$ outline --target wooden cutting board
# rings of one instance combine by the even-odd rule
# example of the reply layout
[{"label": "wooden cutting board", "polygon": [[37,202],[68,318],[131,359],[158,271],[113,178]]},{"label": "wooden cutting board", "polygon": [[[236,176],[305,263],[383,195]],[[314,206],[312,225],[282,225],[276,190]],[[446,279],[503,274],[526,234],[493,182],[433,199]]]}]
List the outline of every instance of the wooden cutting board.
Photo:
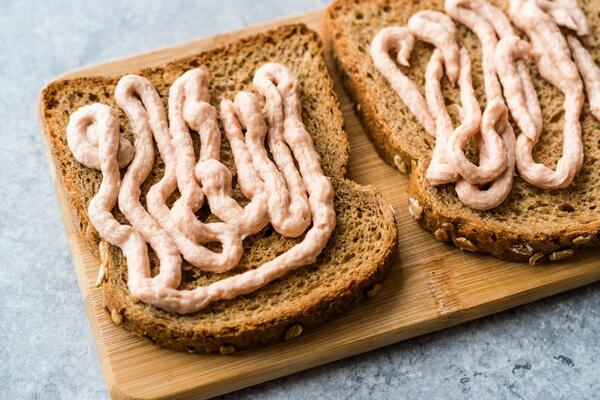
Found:
[{"label": "wooden cutting board", "polygon": [[[205,398],[228,392],[460,323],[507,309],[595,281],[600,279],[599,251],[589,251],[563,262],[534,267],[524,264],[507,263],[487,256],[468,254],[434,240],[432,236],[420,229],[407,213],[407,178],[382,162],[367,139],[353,111],[352,103],[340,87],[338,77],[334,74],[351,146],[349,174],[358,183],[376,185],[396,210],[399,235],[398,257],[380,295],[333,321],[292,341],[227,356],[183,354],[157,347],[147,340],[135,337],[111,323],[102,306],[101,291],[94,286],[98,270],[98,261],[85,249],[59,179],[53,169],[54,181],[75,267],[109,392],[115,398]],[[70,72],[60,78],[99,75],[123,74],[144,67],[163,64],[171,60],[212,48],[246,35],[271,28],[284,23],[303,22],[316,31],[320,29],[321,11],[244,29]]]}]

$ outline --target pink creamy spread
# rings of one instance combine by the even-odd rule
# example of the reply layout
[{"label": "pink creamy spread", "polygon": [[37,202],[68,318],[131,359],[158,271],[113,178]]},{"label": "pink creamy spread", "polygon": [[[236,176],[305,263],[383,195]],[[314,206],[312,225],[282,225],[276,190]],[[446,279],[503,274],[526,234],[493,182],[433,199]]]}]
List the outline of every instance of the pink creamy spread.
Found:
[{"label": "pink creamy spread", "polygon": [[557,24],[563,26],[576,32],[580,36],[585,36],[589,34],[589,28],[586,16],[579,7],[576,0],[534,0],[533,2],[545,13],[551,16]]},{"label": "pink creamy spread", "polygon": [[418,39],[431,44],[441,52],[447,76],[452,83],[457,83],[459,72],[459,49],[456,40],[456,27],[450,18],[441,12],[426,10],[414,14],[408,21],[407,25],[413,35]]},{"label": "pink creamy spread", "polygon": [[371,57],[376,67],[383,76],[387,79],[391,86],[396,92],[428,134],[432,136],[436,135],[435,123],[429,111],[425,100],[415,83],[406,76],[398,67],[390,55],[391,50],[397,52],[397,62],[404,67],[409,67],[409,61],[410,55],[414,46],[414,36],[408,28],[404,27],[388,27],[382,29],[374,38],[371,44]]},{"label": "pink creamy spread", "polygon": [[579,119],[584,100],[583,87],[577,68],[571,57],[570,51],[566,40],[553,18],[537,6],[538,1],[511,0],[509,11],[511,19],[519,29],[523,30],[531,40],[532,51],[535,55],[536,65],[541,75],[564,94],[565,121],[563,135],[563,153],[557,164],[556,170],[552,170],[546,166],[533,160],[532,150],[539,138],[528,135],[521,135],[517,140],[517,166],[521,177],[533,185],[546,189],[564,188],[570,185],[583,163],[583,146],[581,138],[581,128]]},{"label": "pink creamy spread", "polygon": [[[382,29],[372,41],[371,54],[375,66],[388,81],[428,133],[435,132],[436,143],[425,178],[433,185],[455,182],[458,199],[475,209],[484,210],[499,206],[510,193],[516,165],[522,178],[540,188],[563,188],[569,186],[584,162],[579,119],[584,100],[583,84],[588,95],[591,113],[600,120],[600,70],[589,53],[575,35],[563,36],[558,25],[572,30],[586,42],[590,34],[587,19],[575,0],[510,0],[509,16],[485,0],[445,0],[445,13],[429,10],[418,12],[409,19],[406,27],[390,27]],[[542,132],[543,126],[541,109],[526,61],[530,54],[534,54],[539,73],[564,94],[565,120],[563,153],[555,171],[533,160],[532,151]],[[459,50],[455,39],[456,29],[451,19],[458,21],[473,31],[481,42],[483,78],[487,104],[482,115],[472,88],[468,53]],[[431,44],[435,47],[425,74],[425,102],[417,86],[404,75],[389,53],[396,51],[399,65],[407,67],[415,38]],[[454,129],[446,108],[441,90],[442,66],[451,84],[458,80],[461,100],[461,124]],[[463,149],[473,139],[479,150],[479,166],[466,159]],[[522,133],[517,140],[508,121],[508,108]],[[529,36],[531,44],[521,40],[510,22]],[[485,191],[480,185],[490,185]]]},{"label": "pink creamy spread", "polygon": [[427,104],[435,119],[436,137],[436,141],[432,156],[432,159],[426,172],[427,179],[433,184],[443,184],[456,181],[459,177],[454,168],[445,162],[445,145],[452,134],[453,128],[452,122],[450,116],[446,110],[440,82],[443,74],[442,59],[442,55],[440,51],[436,49],[433,54],[426,70],[425,89]]},{"label": "pink creamy spread", "polygon": [[590,110],[596,119],[600,120],[600,69],[595,63],[590,53],[586,50],[578,39],[574,35],[569,35],[567,38],[575,64],[576,64],[583,81],[587,94],[590,105]]},{"label": "pink creamy spread", "polygon": [[[475,33],[481,43],[482,51],[482,63],[484,86],[487,103],[481,128],[481,135],[484,136],[484,130],[493,130],[501,135],[506,154],[506,168],[499,177],[492,182],[487,190],[479,192],[480,196],[476,199],[468,202],[464,200],[476,187],[463,184],[457,184],[456,188],[459,198],[465,203],[478,210],[483,210],[493,208],[501,204],[510,193],[515,167],[514,132],[509,123],[500,83],[496,74],[494,62],[494,54],[498,41],[494,28],[500,29],[508,35],[512,34],[512,29],[510,24],[499,10],[482,0],[447,0],[445,4],[445,10],[452,18],[462,23]],[[480,162],[485,162],[490,153],[479,147]],[[494,21],[493,25],[490,21]]]},{"label": "pink creamy spread", "polygon": [[[409,18],[408,26],[413,38],[408,38],[405,28],[385,28],[376,35],[372,42],[371,53],[375,66],[390,81],[399,76],[408,81],[399,89],[392,84],[392,86],[407,105],[406,97],[412,99],[422,97],[415,84],[406,77],[394,63],[389,53],[393,50],[403,49],[408,47],[394,41],[394,37],[390,36],[386,40],[387,46],[382,47],[383,37],[391,30],[403,30],[402,43],[411,43],[410,50],[415,37],[436,46],[426,71],[425,88],[426,102],[413,102],[409,109],[417,115],[414,108],[418,108],[419,115],[433,116],[436,136],[436,144],[426,176],[429,182],[434,185],[452,182],[457,182],[457,192],[460,200],[478,210],[484,210],[495,207],[503,201],[510,191],[511,184],[506,185],[506,180],[512,181],[513,172],[508,173],[510,160],[504,136],[508,124],[501,121],[502,137],[497,131],[496,122],[492,118],[501,119],[503,113],[498,111],[498,104],[493,108],[497,111],[485,113],[485,123],[481,127],[482,119],[481,112],[472,85],[470,75],[470,60],[466,50],[459,51],[456,41],[456,29],[450,17],[438,11],[422,11]],[[458,79],[461,96],[462,123],[456,128],[453,127],[445,105],[440,82],[442,75],[442,61],[450,81],[454,82]],[[472,139],[476,139],[479,144],[481,165],[477,166],[468,160],[464,153],[465,144]],[[407,65],[410,51],[405,51],[397,56],[403,60],[402,64]],[[487,190],[480,190],[479,185],[492,183]],[[424,126],[422,118],[416,117]],[[501,92],[498,85],[498,92],[501,99]]]},{"label": "pink creamy spread", "polygon": [[[128,285],[132,296],[166,310],[183,314],[198,311],[211,302],[251,292],[301,266],[313,263],[324,248],[335,226],[332,184],[324,175],[311,137],[303,127],[296,79],[284,65],[269,63],[256,70],[254,85],[265,98],[266,121],[255,94],[239,92],[234,101],[222,100],[221,119],[234,156],[240,189],[250,202],[243,208],[231,197],[232,174],[219,160],[221,135],[218,128],[216,109],[209,104],[207,76],[199,69],[188,71],[173,83],[169,95],[169,126],[160,97],[150,82],[141,76],[129,75],[120,79],[115,92],[117,102],[129,118],[135,137],[134,145],[119,136],[119,125],[116,111],[102,103],[84,106],[72,114],[67,129],[68,143],[76,159],[88,167],[101,170],[103,178],[99,191],[90,202],[88,212],[90,220],[103,239],[122,249],[128,263]],[[204,271],[225,272],[236,266],[243,251],[242,239],[259,231],[270,223],[279,234],[289,237],[298,237],[308,229],[303,240],[286,252],[257,268],[190,290],[180,290],[182,257],[196,267]],[[164,177],[149,189],[146,200],[147,212],[140,202],[140,188],[152,169],[155,159],[153,137],[165,166]],[[222,222],[203,223],[194,215],[204,202],[206,197],[211,210]],[[151,276],[147,244],[155,251],[160,262],[159,275]],[[199,159],[196,163],[190,128],[200,135],[201,149]],[[131,225],[123,225],[116,220],[111,212],[117,203]],[[210,242],[220,242],[223,249],[221,253],[211,251],[202,245]],[[181,194],[171,209],[167,205],[167,200],[177,188]],[[265,137],[274,160],[270,161],[265,144]],[[122,181],[119,170],[128,166]]]},{"label": "pink creamy spread", "polygon": [[444,63],[446,72],[449,78],[454,83],[458,80],[459,62],[459,49],[455,41],[456,29],[451,19],[442,13],[431,11],[422,11],[412,16],[408,22],[411,33],[421,40],[433,44],[436,48],[427,67],[425,77],[425,89],[426,103],[434,119],[436,132],[435,133],[436,143],[430,164],[426,173],[427,179],[433,184],[443,184],[456,181],[459,177],[454,167],[446,162],[445,145],[452,135],[453,127],[451,119],[445,107],[441,86],[441,81],[444,71],[441,64]]}]

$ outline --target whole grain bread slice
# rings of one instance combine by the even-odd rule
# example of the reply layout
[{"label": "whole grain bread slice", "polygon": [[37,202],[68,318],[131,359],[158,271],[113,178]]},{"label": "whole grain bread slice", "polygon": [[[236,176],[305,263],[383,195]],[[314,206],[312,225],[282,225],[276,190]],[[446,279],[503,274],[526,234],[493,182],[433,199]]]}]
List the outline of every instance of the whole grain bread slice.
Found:
[{"label": "whole grain bread slice", "polygon": [[[411,212],[422,227],[434,233],[437,239],[453,243],[464,250],[486,252],[501,258],[533,263],[546,260],[555,261],[571,255],[580,248],[599,245],[600,215],[600,174],[597,169],[600,158],[600,124],[590,113],[587,101],[581,117],[585,155],[584,165],[571,186],[563,190],[542,190],[532,186],[516,176],[511,194],[499,207],[483,212],[472,209],[459,202],[452,184],[433,187],[424,178],[434,143],[383,77],[375,68],[369,54],[370,42],[379,29],[388,26],[403,26],[412,15],[420,10],[429,9],[443,11],[443,0],[335,0],[327,10],[324,24],[342,80],[356,104],[357,113],[383,159],[403,172],[410,174],[409,194]],[[544,130],[539,144],[535,147],[534,158],[554,168],[562,152],[563,96],[558,90],[540,77],[532,59],[530,69],[543,111]],[[473,81],[480,104],[484,104],[480,43],[475,35],[464,26],[457,23],[459,45],[464,46],[469,51],[473,64]],[[422,42],[417,42],[410,60],[411,67],[401,69],[422,88],[424,83],[425,67],[433,48]],[[592,0],[578,0],[589,20],[593,37],[597,37],[600,29],[600,3]],[[443,91],[448,102],[459,104],[458,91],[444,78]],[[595,60],[600,61],[600,45],[589,48]],[[494,4],[506,10],[507,2],[493,0]],[[457,125],[457,110],[450,107],[450,112]]]},{"label": "whole grain bread slice", "polygon": [[[41,112],[55,165],[80,223],[81,232],[93,253],[106,258],[108,276],[102,287],[105,305],[113,320],[136,334],[145,336],[163,346],[191,352],[216,352],[227,353],[293,337],[350,307],[370,293],[376,293],[390,266],[396,243],[396,229],[391,209],[376,188],[359,185],[345,178],[348,155],[348,143],[338,102],[323,56],[323,46],[317,35],[302,25],[290,25],[243,39],[220,48],[173,62],[159,68],[151,68],[135,72],[148,78],[155,86],[166,105],[169,86],[181,73],[199,66],[209,73],[211,104],[217,104],[223,96],[231,99],[239,90],[253,90],[252,79],[255,70],[265,62],[281,62],[298,76],[304,122],[315,143],[325,174],[331,178],[335,190],[336,228],[325,249],[314,264],[300,268],[254,292],[234,299],[215,302],[199,312],[188,315],[177,315],[140,302],[129,295],[126,282],[127,266],[121,251],[112,245],[107,251],[98,251],[100,238],[88,219],[86,208],[101,183],[101,174],[78,163],[73,157],[66,143],[65,130],[70,114],[85,104],[100,102],[116,107],[113,92],[119,77],[95,77],[56,81],[47,86],[41,95]],[[257,267],[285,251],[303,238],[284,239],[269,227],[245,241],[245,251],[239,266],[225,274],[205,273],[184,263],[182,290],[202,285]],[[142,188],[142,202],[148,189],[163,173],[163,162],[158,159],[151,174]],[[223,140],[221,159],[235,174],[233,159],[227,140]],[[126,138],[133,138],[127,119],[121,111],[120,117],[121,129]],[[214,219],[207,208],[199,210],[199,217],[206,221]],[[235,186],[234,196],[243,205],[246,201]],[[152,253],[153,274],[160,268]],[[114,211],[117,218],[126,223],[117,207]]]}]

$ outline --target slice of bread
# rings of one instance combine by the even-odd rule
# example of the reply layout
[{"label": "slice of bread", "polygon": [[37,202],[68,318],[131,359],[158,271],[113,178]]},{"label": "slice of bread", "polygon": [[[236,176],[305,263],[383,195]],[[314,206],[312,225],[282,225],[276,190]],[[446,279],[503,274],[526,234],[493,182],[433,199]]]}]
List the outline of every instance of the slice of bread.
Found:
[{"label": "slice of bread", "polygon": [[[412,15],[421,10],[428,9],[443,11],[443,0],[365,0],[335,0],[326,12],[324,27],[332,44],[333,54],[347,89],[357,105],[357,113],[383,159],[402,171],[410,173],[409,193],[412,211],[421,226],[434,233],[438,240],[452,242],[463,250],[485,252],[501,258],[532,263],[545,260],[553,261],[567,257],[582,247],[599,244],[600,216],[600,174],[597,169],[600,158],[600,125],[590,113],[587,101],[581,117],[585,155],[584,165],[571,186],[563,190],[544,190],[531,186],[516,175],[510,196],[498,207],[481,213],[461,203],[456,195],[453,184],[436,187],[431,186],[424,177],[431,155],[434,141],[424,130],[385,79],[375,68],[369,53],[371,40],[380,29],[387,26],[403,26]],[[558,90],[541,78],[531,59],[530,69],[543,111],[544,128],[540,142],[534,149],[534,158],[554,168],[562,152],[563,96]],[[457,23],[457,41],[469,51],[473,66],[473,82],[481,105],[485,105],[481,65],[481,48],[477,37],[463,25]],[[401,68],[422,89],[426,64],[433,52],[430,45],[417,41],[410,60],[411,68]],[[593,37],[597,37],[600,29],[600,3],[590,0],[578,0],[589,20]],[[443,91],[447,101],[459,104],[458,91],[444,78]],[[600,45],[589,48],[596,61],[600,61]],[[455,124],[457,120],[456,108],[448,107]],[[507,3],[491,2],[506,10]]]},{"label": "slice of bread", "polygon": [[[112,245],[108,251],[98,251],[99,238],[88,218],[86,210],[88,203],[98,190],[102,174],[77,163],[67,145],[65,131],[70,114],[85,104],[99,101],[117,109],[113,93],[119,77],[95,77],[56,81],[46,87],[41,96],[41,113],[55,164],[80,223],[80,229],[90,248],[97,256],[107,252],[107,278],[102,287],[106,307],[115,323],[120,323],[135,334],[146,336],[161,345],[179,350],[226,353],[293,337],[350,307],[370,293],[376,293],[390,266],[396,243],[396,230],[392,210],[375,188],[361,186],[345,178],[348,155],[348,143],[338,102],[323,56],[323,46],[317,34],[300,25],[290,25],[238,41],[226,46],[170,63],[164,67],[147,69],[136,72],[149,79],[156,87],[166,106],[169,85],[188,69],[200,67],[209,73],[211,104],[216,104],[224,97],[232,99],[239,90],[253,90],[252,78],[256,69],[265,62],[280,62],[290,68],[298,78],[305,125],[314,140],[325,174],[331,178],[334,187],[337,225],[326,247],[315,264],[300,268],[254,292],[234,299],[215,302],[199,312],[188,315],[178,315],[141,303],[129,295],[126,282],[127,266],[120,250]],[[226,274],[205,273],[184,263],[182,289],[200,286],[261,265],[287,250],[303,238],[284,239],[269,227],[244,241],[245,251],[239,266]],[[148,189],[163,173],[163,161],[157,160],[151,175],[142,187],[142,203]],[[228,143],[224,138],[220,159],[235,173],[233,159]],[[127,139],[133,137],[124,113],[120,112],[121,129]],[[206,206],[199,211],[199,217],[205,220],[214,220]],[[235,187],[234,196],[242,205],[248,202]],[[151,251],[153,274],[158,270],[156,259]],[[126,223],[120,212],[115,208],[116,218]]]}]

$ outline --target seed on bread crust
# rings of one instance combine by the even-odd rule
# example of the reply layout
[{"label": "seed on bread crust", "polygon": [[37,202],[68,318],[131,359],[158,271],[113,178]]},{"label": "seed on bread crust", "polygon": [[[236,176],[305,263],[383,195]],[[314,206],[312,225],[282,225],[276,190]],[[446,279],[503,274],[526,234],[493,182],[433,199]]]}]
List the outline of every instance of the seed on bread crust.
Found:
[{"label": "seed on bread crust", "polygon": [[219,349],[219,353],[222,355],[225,355],[234,353],[236,351],[235,346],[231,345],[221,345]]},{"label": "seed on bread crust", "polygon": [[416,220],[418,220],[422,218],[423,210],[418,200],[414,198],[409,198],[409,206],[408,211],[411,216],[412,217]]},{"label": "seed on bread crust", "polygon": [[556,261],[564,259],[573,255],[576,252],[572,249],[565,249],[567,250],[562,250],[553,252],[549,257],[550,262],[551,261]]},{"label": "seed on bread crust", "polygon": [[449,236],[445,229],[439,228],[437,228],[439,229],[435,230],[434,235],[437,240],[442,242],[446,242],[449,240]]},{"label": "seed on bread crust", "polygon": [[477,251],[477,247],[468,239],[464,237],[459,237],[454,239],[454,244],[462,250],[471,252],[475,252]]},{"label": "seed on bread crust", "polygon": [[373,298],[375,297],[381,292],[382,286],[381,284],[374,284],[367,292],[367,297],[369,298]]},{"label": "seed on bread crust", "polygon": [[544,257],[544,254],[540,252],[537,252],[530,257],[528,263],[532,266],[536,265],[537,262]]},{"label": "seed on bread crust", "polygon": [[288,329],[285,334],[284,339],[285,340],[287,341],[298,337],[302,334],[303,330],[303,326],[299,324],[295,324]]},{"label": "seed on bread crust", "polygon": [[109,258],[109,243],[104,240],[101,240],[98,245],[99,255],[102,262],[103,262]]},{"label": "seed on bread crust", "polygon": [[588,245],[591,241],[592,239],[592,235],[581,235],[572,240],[573,245],[578,246],[584,246]]},{"label": "seed on bread crust", "polygon": [[394,154],[394,163],[396,167],[401,173],[406,174],[408,173],[408,167],[400,155],[396,154],[395,156]]},{"label": "seed on bread crust", "polygon": [[112,321],[117,325],[121,325],[123,321],[123,315],[116,309],[112,309],[110,314],[111,318]]},{"label": "seed on bread crust", "polygon": [[104,263],[100,264],[100,265],[97,278],[96,277],[95,287],[100,287],[102,284],[105,278],[106,273],[106,269],[104,265]]},{"label": "seed on bread crust", "polygon": [[196,352],[196,349],[192,346],[186,346],[185,348],[188,353],[192,354]]},{"label": "seed on bread crust", "polygon": [[100,261],[101,261],[97,278],[95,284],[96,287],[100,287],[105,279],[107,274],[108,264],[110,258],[109,249],[109,243],[101,239],[98,246]]},{"label": "seed on bread crust", "polygon": [[533,254],[533,248],[527,243],[523,244],[518,244],[514,245],[509,249],[513,252],[517,254],[529,257]]}]

